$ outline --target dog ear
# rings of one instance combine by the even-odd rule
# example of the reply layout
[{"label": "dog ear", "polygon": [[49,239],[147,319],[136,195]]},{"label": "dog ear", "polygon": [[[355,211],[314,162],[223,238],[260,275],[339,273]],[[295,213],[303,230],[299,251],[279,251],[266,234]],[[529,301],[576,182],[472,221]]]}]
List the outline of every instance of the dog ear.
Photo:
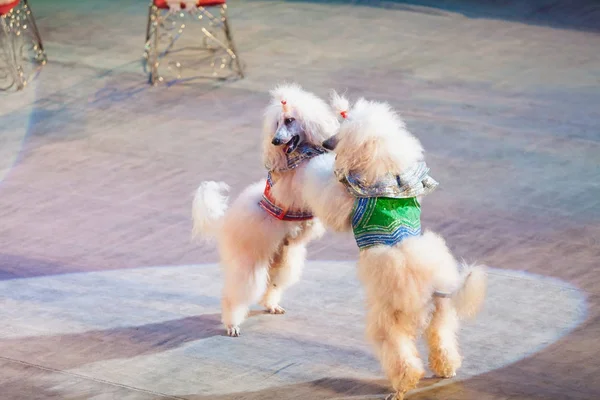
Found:
[{"label": "dog ear", "polygon": [[362,179],[368,184],[373,184],[378,181],[382,177],[388,173],[396,173],[397,167],[394,161],[385,147],[385,143],[380,137],[371,137],[362,144],[360,150],[354,154],[351,160],[349,160],[349,171],[356,171],[360,173]]},{"label": "dog ear", "polygon": [[379,158],[379,140],[375,137],[371,137],[363,143],[361,150],[360,150],[362,154],[360,158],[366,163],[371,163]]},{"label": "dog ear", "polygon": [[343,169],[349,172],[351,171],[357,173],[362,177],[360,178],[370,182],[375,181],[377,174],[378,166],[380,163],[380,145],[378,139],[374,137],[372,137],[361,143],[359,148],[356,148],[351,154],[344,151],[344,155],[340,157],[340,164],[343,164]]}]

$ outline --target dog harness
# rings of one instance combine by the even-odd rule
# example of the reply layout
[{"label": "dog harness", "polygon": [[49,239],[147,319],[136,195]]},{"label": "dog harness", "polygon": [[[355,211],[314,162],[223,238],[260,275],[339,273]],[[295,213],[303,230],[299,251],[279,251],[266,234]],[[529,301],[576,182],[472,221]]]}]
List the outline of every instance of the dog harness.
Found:
[{"label": "dog harness", "polygon": [[428,194],[438,186],[437,182],[428,175],[429,170],[424,162],[420,162],[399,176],[389,174],[371,186],[363,183],[358,175],[336,173],[341,182],[356,199],[352,211],[351,221],[356,242],[360,250],[379,245],[388,246],[394,246],[407,238],[421,235],[420,205],[416,197]]},{"label": "dog harness", "polygon": [[271,190],[275,183],[272,176],[272,172],[281,172],[293,170],[299,166],[304,162],[326,152],[324,148],[306,143],[302,143],[292,152],[286,155],[287,163],[287,167],[276,169],[267,165],[268,173],[266,183],[262,198],[258,204],[265,211],[272,216],[280,220],[289,221],[304,221],[312,219],[314,215],[309,211],[291,211],[283,208],[276,203],[272,195]]},{"label": "dog harness", "polygon": [[399,175],[387,174],[378,181],[371,185],[367,185],[363,183],[359,175],[351,172],[345,175],[339,171],[335,171],[338,180],[346,186],[348,190],[353,196],[358,198],[365,197],[379,197],[402,198],[407,198],[427,195],[433,191],[440,184],[428,175],[429,169],[425,162],[419,162]]},{"label": "dog harness", "polygon": [[420,211],[420,205],[415,197],[401,199],[382,197],[373,197],[369,198],[356,198],[352,214],[352,225],[355,239],[359,249],[364,249],[378,245],[393,246],[409,237],[419,236],[421,232]]}]

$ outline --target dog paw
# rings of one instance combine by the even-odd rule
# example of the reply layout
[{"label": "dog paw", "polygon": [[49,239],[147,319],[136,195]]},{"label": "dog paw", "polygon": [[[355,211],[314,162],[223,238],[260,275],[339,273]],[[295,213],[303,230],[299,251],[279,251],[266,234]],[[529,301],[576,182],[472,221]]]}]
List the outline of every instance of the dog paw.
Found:
[{"label": "dog paw", "polygon": [[286,312],[284,308],[278,305],[273,305],[275,306],[266,306],[266,311],[271,314],[285,314],[285,312]]},{"label": "dog paw", "polygon": [[385,397],[385,400],[403,400],[404,398],[404,393],[400,392],[394,392],[396,393],[392,393]]},{"label": "dog paw", "polygon": [[240,330],[239,326],[228,326],[227,329],[227,335],[231,337],[239,337],[240,335]]},{"label": "dog paw", "polygon": [[438,366],[435,368],[431,368],[434,373],[435,377],[439,378],[446,379],[452,378],[456,376],[456,370],[450,366],[449,365],[445,365],[443,366]]},{"label": "dog paw", "polygon": [[455,371],[451,369],[446,369],[448,370],[442,371],[434,372],[434,376],[438,378],[447,379],[452,378],[456,376],[456,371]]},{"label": "dog paw", "polygon": [[461,365],[461,358],[459,354],[455,352],[445,351],[431,351],[430,356],[430,368],[436,377],[447,379],[456,376],[456,371]]},{"label": "dog paw", "polygon": [[452,378],[456,376],[456,372],[454,371],[450,372],[449,372],[442,375],[438,375],[438,377],[445,379],[447,379]]}]

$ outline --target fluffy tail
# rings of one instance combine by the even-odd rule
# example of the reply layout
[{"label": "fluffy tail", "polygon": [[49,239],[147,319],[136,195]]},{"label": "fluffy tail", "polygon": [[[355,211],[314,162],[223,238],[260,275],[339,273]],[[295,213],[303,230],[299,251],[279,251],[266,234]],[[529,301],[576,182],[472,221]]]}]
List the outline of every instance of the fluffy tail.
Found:
[{"label": "fluffy tail", "polygon": [[201,236],[206,240],[215,238],[218,234],[221,228],[223,217],[228,207],[228,197],[226,194],[229,190],[229,186],[223,182],[206,181],[201,183],[195,194],[192,207],[193,228],[192,233],[193,237]]},{"label": "fluffy tail", "polygon": [[487,274],[485,266],[474,265],[470,265],[463,262],[461,265],[461,280],[460,287],[453,292],[448,294],[437,292],[434,295],[444,297],[451,297],[454,306],[459,317],[463,319],[473,318],[480,310],[484,302],[487,288]]}]

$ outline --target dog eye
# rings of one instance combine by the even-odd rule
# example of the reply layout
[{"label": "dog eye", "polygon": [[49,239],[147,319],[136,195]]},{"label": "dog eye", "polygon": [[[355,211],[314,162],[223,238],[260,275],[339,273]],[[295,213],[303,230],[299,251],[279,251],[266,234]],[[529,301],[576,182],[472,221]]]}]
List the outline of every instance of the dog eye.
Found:
[{"label": "dog eye", "polygon": [[285,125],[289,125],[296,119],[292,118],[286,118],[284,121]]}]

